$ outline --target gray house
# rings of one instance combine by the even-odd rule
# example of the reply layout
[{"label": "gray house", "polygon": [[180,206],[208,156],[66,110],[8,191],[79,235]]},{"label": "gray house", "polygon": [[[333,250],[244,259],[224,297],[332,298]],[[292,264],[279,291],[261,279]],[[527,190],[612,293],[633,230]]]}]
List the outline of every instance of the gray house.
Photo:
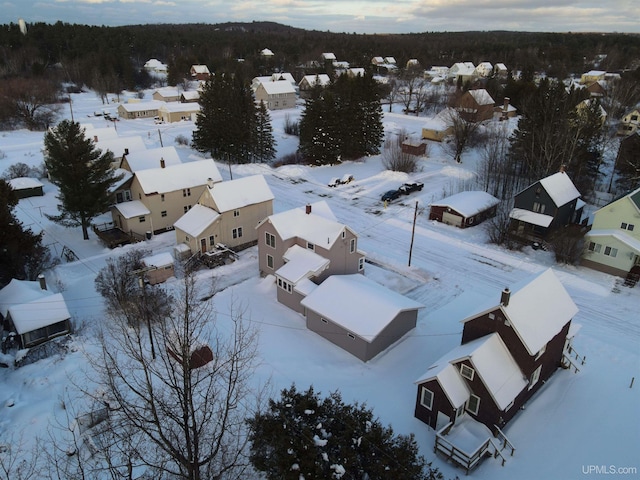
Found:
[{"label": "gray house", "polygon": [[510,213],[509,231],[511,236],[522,241],[543,241],[549,233],[558,228],[573,223],[579,223],[584,203],[580,198],[580,194],[565,171],[562,170],[536,182],[517,194],[514,199],[514,207]]},{"label": "gray house", "polygon": [[332,275],[358,273],[363,273],[365,254],[357,248],[358,237],[349,227],[338,222],[326,202],[322,201],[307,206],[268,216],[257,225],[258,241],[259,267],[261,275],[274,275],[278,287],[278,301],[301,313],[300,301],[310,289]]},{"label": "gray house", "polygon": [[400,294],[390,290],[359,274],[333,275],[317,286],[301,301],[306,316],[307,328],[347,351],[365,362],[373,358],[394,343],[416,326],[418,311],[422,305]]}]

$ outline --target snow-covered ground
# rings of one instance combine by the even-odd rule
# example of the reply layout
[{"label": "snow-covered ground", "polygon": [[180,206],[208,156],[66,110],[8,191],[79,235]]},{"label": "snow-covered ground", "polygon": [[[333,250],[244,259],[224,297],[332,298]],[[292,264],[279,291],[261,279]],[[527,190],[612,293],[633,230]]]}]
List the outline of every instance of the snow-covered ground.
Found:
[{"label": "snow-covered ground", "polygon": [[[263,173],[275,196],[274,211],[279,212],[322,199],[327,201],[340,221],[359,233],[359,246],[378,266],[367,264],[365,275],[422,303],[417,328],[367,364],[306,329],[303,317],[275,301],[275,285],[258,275],[256,247],[243,252],[239,261],[225,267],[199,272],[203,280],[212,277],[222,291],[214,297],[220,323],[233,302],[241,302],[259,332],[261,365],[254,375],[257,384],[270,380],[274,394],[295,382],[301,390],[311,385],[323,393],[339,390],[346,401],[365,402],[384,423],[391,424],[397,433],[415,433],[422,453],[451,478],[465,473],[433,455],[434,432],[413,417],[416,389],[414,382],[432,362],[460,343],[464,299],[471,294],[492,294],[551,265],[580,310],[573,322],[583,325],[573,345],[588,360],[578,373],[560,369],[505,429],[517,452],[503,466],[490,458],[468,476],[487,479],[572,479],[618,473],[637,479],[640,461],[640,383],[629,388],[633,378],[640,373],[640,288],[618,287],[617,278],[581,267],[555,265],[552,254],[527,248],[517,253],[488,244],[484,225],[462,230],[427,220],[428,203],[473,185],[477,152],[465,153],[462,164],[455,164],[434,144],[427,159],[420,160],[420,170],[411,176],[383,170],[379,156],[331,167],[284,166],[277,169],[258,164],[233,166],[233,177]],[[55,186],[45,181],[45,196],[20,200],[16,213],[25,226],[44,233],[44,242],[59,256],[65,246],[74,251],[81,260],[63,263],[45,276],[51,288],[64,294],[77,330],[75,351],[63,357],[55,356],[21,368],[0,369],[0,439],[22,439],[28,449],[37,436],[45,436],[52,419],[63,415],[61,399],[72,389],[71,379],[79,374],[85,363],[82,350],[89,348],[92,327],[104,320],[102,300],[94,289],[94,277],[108,258],[131,248],[147,247],[156,252],[171,251],[176,239],[173,232],[158,235],[143,244],[108,250],[93,236],[85,242],[79,229],[67,229],[51,223],[43,214],[56,212]],[[42,164],[43,133],[0,131],[0,173],[13,163]],[[151,120],[117,121],[119,136],[141,135],[148,148],[174,145],[179,134],[190,138],[194,126],[191,122],[157,125]],[[92,114],[105,108],[96,95],[85,93],[72,96],[74,120],[102,127],[114,124]],[[296,118],[301,110],[271,112],[279,156],[296,151],[298,140],[283,133],[285,116]],[[425,182],[424,189],[383,207],[379,195],[409,179]],[[385,130],[391,135],[403,130],[419,136],[421,120],[399,114],[385,114]],[[356,181],[336,188],[327,188],[329,179],[351,173]],[[419,207],[411,265],[407,267],[415,202]],[[201,157],[187,147],[176,145],[183,162]],[[228,180],[228,166],[219,164],[221,174]]]}]

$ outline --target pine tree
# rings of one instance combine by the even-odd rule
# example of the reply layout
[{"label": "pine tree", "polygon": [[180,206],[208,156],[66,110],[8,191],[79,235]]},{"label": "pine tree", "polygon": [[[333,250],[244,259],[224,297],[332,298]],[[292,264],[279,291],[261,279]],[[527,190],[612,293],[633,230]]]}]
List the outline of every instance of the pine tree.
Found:
[{"label": "pine tree", "polygon": [[46,154],[45,163],[50,175],[52,183],[59,187],[58,201],[62,202],[58,206],[60,214],[48,218],[66,227],[82,227],[83,239],[88,240],[88,228],[92,219],[108,210],[112,202],[110,188],[119,180],[111,166],[113,159],[113,153],[109,151],[103,152],[95,147],[92,141],[85,137],[84,131],[77,122],[64,120],[56,127],[47,132],[44,139]]},{"label": "pine tree", "polygon": [[45,269],[53,265],[48,248],[42,245],[42,233],[36,235],[29,229],[24,229],[21,222],[15,217],[13,210],[18,203],[18,199],[10,184],[0,178],[0,288],[9,283],[12,278],[33,280]]},{"label": "pine tree", "polygon": [[371,410],[360,404],[345,404],[337,391],[323,399],[311,386],[306,392],[299,392],[293,387],[282,391],[280,400],[270,400],[268,410],[249,420],[251,448],[250,461],[258,471],[263,472],[268,480],[283,479],[321,479],[338,478],[347,479],[432,480],[441,479],[442,475],[419,455],[417,444],[413,436],[394,435],[392,427],[385,427],[374,417]]},{"label": "pine tree", "polygon": [[270,116],[267,108],[263,101],[261,101],[256,110],[256,125],[255,148],[255,160],[259,162],[268,162],[276,158],[275,145],[275,141],[273,135],[273,131]]},{"label": "pine tree", "polygon": [[333,94],[330,89],[321,92],[317,91],[306,102],[306,106],[300,121],[300,143],[299,150],[308,162],[318,165],[334,164],[340,162],[340,148],[336,122],[337,112],[337,105]]}]

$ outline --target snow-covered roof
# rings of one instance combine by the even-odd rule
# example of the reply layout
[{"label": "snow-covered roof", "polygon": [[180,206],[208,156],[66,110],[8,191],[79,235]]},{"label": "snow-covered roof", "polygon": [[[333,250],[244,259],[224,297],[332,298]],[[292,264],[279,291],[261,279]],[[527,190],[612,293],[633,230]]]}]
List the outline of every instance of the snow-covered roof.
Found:
[{"label": "snow-covered roof", "polygon": [[322,59],[325,60],[332,60],[330,61],[336,60],[336,57],[334,53],[330,52],[325,52],[321,54]]},{"label": "snow-covered roof", "polygon": [[436,379],[437,380],[452,406],[456,409],[466,403],[470,396],[470,391],[466,383],[459,373],[459,370],[454,366],[444,357],[431,365],[425,374],[414,383],[419,384]]},{"label": "snow-covered roof", "polygon": [[85,137],[91,140],[95,140],[97,137],[97,141],[106,140],[110,140],[118,138],[118,133],[116,129],[111,127],[103,127],[97,128],[92,125],[89,125],[85,127]]},{"label": "snow-covered roof", "polygon": [[451,107],[447,107],[432,117],[426,119],[423,128],[429,130],[444,131],[451,127],[451,120],[452,116],[457,115],[455,111]]},{"label": "snow-covered roof", "polygon": [[132,172],[153,168],[157,168],[161,166],[161,159],[163,159],[165,163],[165,167],[182,163],[177,151],[172,145],[168,147],[164,147],[138,151],[129,153],[126,157],[127,162]]},{"label": "snow-covered roof", "polygon": [[165,66],[163,63],[158,60],[154,58],[151,58],[144,64],[144,68],[156,68],[160,67]]},{"label": "snow-covered roof", "polygon": [[501,71],[506,71],[508,70],[505,64],[503,63],[496,63],[495,65],[495,69]]},{"label": "snow-covered roof", "polygon": [[141,136],[130,136],[126,137],[121,137],[110,139],[100,140],[94,145],[103,152],[107,150],[111,151],[114,155],[114,157],[118,158],[122,156],[127,149],[131,153],[141,151],[146,149],[146,146]]},{"label": "snow-covered roof", "polygon": [[304,209],[298,208],[290,210],[269,216],[266,220],[272,224],[282,239],[285,240],[296,237],[324,248],[329,249],[341,235],[346,226],[328,218],[324,215],[322,211],[316,213],[311,204],[312,209],[311,213],[307,214]]},{"label": "snow-covered roof", "polygon": [[134,200],[115,204],[113,207],[121,213],[124,218],[128,219],[140,216],[148,215],[152,212],[139,200]]},{"label": "snow-covered roof", "polygon": [[295,291],[303,296],[309,295],[312,291],[316,289],[318,285],[309,279],[308,278],[304,278],[298,282],[294,286],[294,291]]},{"label": "snow-covered roof", "polygon": [[285,81],[285,80],[295,85],[297,83],[296,82],[292,74],[287,72],[276,72],[278,73],[273,73],[271,77],[272,81]]},{"label": "snow-covered roof", "polygon": [[152,101],[136,102],[132,102],[122,103],[121,106],[124,110],[130,113],[137,112],[146,111],[157,110],[167,102],[156,100],[150,100]]},{"label": "snow-covered roof", "polygon": [[441,200],[430,205],[435,206],[448,207],[467,217],[471,217],[492,207],[499,203],[498,199],[486,192],[480,191],[464,191]]},{"label": "snow-covered roof", "polygon": [[535,212],[529,210],[517,208],[513,208],[510,213],[510,218],[523,221],[527,223],[539,226],[546,228],[550,225],[553,220],[552,216]]},{"label": "snow-covered roof", "polygon": [[270,49],[266,48],[262,50],[261,50],[260,54],[263,56],[273,56],[274,54]]},{"label": "snow-covered roof", "polygon": [[269,95],[280,94],[295,93],[295,89],[293,85],[289,81],[285,80],[280,80],[278,81],[273,81],[261,82],[260,84]]},{"label": "snow-covered roof", "polygon": [[114,176],[121,178],[111,186],[109,190],[111,192],[115,192],[123,186],[133,177],[133,173],[127,170],[120,168],[114,169]]},{"label": "snow-covered roof", "polygon": [[330,82],[330,77],[326,74],[320,74],[316,75],[305,75],[300,83],[306,81],[310,86],[314,86],[317,84],[323,86],[327,86]]},{"label": "snow-covered roof", "polygon": [[139,182],[145,194],[160,193],[165,193],[198,186],[206,185],[208,177],[215,182],[221,181],[222,179],[217,167],[212,159],[205,159],[196,161],[167,166],[164,168],[158,168],[142,170],[134,173]]},{"label": "snow-covered roof", "polygon": [[197,90],[192,90],[190,91],[186,91],[182,92],[181,96],[186,100],[198,100],[200,96],[200,92]]},{"label": "snow-covered roof", "polygon": [[500,304],[501,292],[496,292],[494,298],[487,299],[486,303],[477,305],[476,312],[462,321],[467,322],[492,309],[499,307],[526,348],[530,355],[534,355],[554,337],[579,312],[577,307],[551,268],[536,275],[533,279],[526,279],[510,288],[510,296],[507,306]]},{"label": "snow-covered roof", "polygon": [[210,74],[210,72],[207,66],[208,65],[192,65],[191,70],[193,73],[198,74]]},{"label": "snow-covered roof", "polygon": [[171,102],[173,103],[168,103],[160,107],[159,110],[160,111],[172,113],[192,113],[200,111],[200,107],[199,103],[195,102],[188,102],[184,103],[180,102]]},{"label": "snow-covered roof", "polygon": [[173,87],[163,87],[155,90],[154,93],[158,93],[159,94],[163,97],[179,97],[180,93],[177,88]]},{"label": "snow-covered roof", "polygon": [[353,76],[364,76],[366,72],[364,68],[359,67],[355,67],[353,68],[349,68],[348,73]]},{"label": "snow-covered roof", "polygon": [[359,273],[349,275],[332,275],[325,280],[310,294],[301,301],[301,305],[315,312],[368,341],[374,340],[395,317],[401,312],[423,308],[421,304],[400,294],[388,289]]},{"label": "snow-covered roof", "polygon": [[396,64],[396,59],[394,57],[390,56],[384,58],[384,62],[387,64]]},{"label": "snow-covered roof", "polygon": [[220,217],[220,214],[211,208],[198,204],[196,204],[186,213],[174,223],[174,228],[178,228],[193,237],[197,237],[216,220]]},{"label": "snow-covered roof", "polygon": [[585,239],[609,238],[613,238],[626,245],[637,252],[640,252],[640,240],[637,239],[628,234],[624,231],[611,229],[592,229],[585,235]]},{"label": "snow-covered roof", "polygon": [[29,281],[19,280],[14,278],[4,287],[0,291],[0,314],[5,318],[9,309],[9,308],[15,305],[23,303],[27,303],[42,297],[51,295],[49,291],[41,289],[39,282],[35,281]]},{"label": "snow-covered roof", "polygon": [[278,276],[294,285],[303,279],[318,275],[329,266],[330,261],[311,250],[297,245],[293,245],[283,254],[283,259],[287,262],[274,273]]},{"label": "snow-covered roof", "polygon": [[474,90],[468,90],[469,94],[474,98],[478,105],[494,105],[495,101],[487,91],[486,89],[476,89]]},{"label": "snow-covered roof", "polygon": [[13,190],[19,190],[43,187],[43,183],[38,180],[39,179],[28,177],[19,177],[17,178],[9,179],[8,182],[11,186]]},{"label": "snow-covered roof", "polygon": [[162,252],[154,255],[148,256],[143,258],[142,261],[147,267],[154,267],[159,268],[171,265],[174,263],[173,257],[170,253],[166,252]]},{"label": "snow-covered roof", "polygon": [[64,320],[70,319],[70,315],[62,294],[58,293],[48,295],[29,302],[13,306],[8,310],[17,333],[21,335],[25,333],[57,323]]},{"label": "snow-covered roof", "polygon": [[580,193],[570,179],[566,172],[561,171],[540,180],[540,183],[545,189],[551,198],[558,207],[565,205],[575,199],[580,197]]},{"label": "snow-covered roof", "polygon": [[220,213],[268,201],[273,200],[274,196],[269,187],[263,175],[253,175],[224,182],[214,183],[212,187],[209,187],[209,191]]}]

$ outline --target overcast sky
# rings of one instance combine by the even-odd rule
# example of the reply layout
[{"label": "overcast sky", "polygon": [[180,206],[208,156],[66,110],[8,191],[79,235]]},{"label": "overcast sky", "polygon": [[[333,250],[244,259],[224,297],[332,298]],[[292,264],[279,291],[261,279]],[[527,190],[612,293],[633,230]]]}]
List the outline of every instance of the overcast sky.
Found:
[{"label": "overcast sky", "polygon": [[153,23],[204,23],[272,21],[300,28],[335,32],[378,33],[401,33],[439,31],[506,30],[551,32],[626,32],[640,33],[640,11],[636,0],[375,0],[359,1],[337,0],[50,0],[0,0],[0,24],[17,23],[21,17],[28,23],[41,22],[52,23],[59,22],[114,26]]}]

